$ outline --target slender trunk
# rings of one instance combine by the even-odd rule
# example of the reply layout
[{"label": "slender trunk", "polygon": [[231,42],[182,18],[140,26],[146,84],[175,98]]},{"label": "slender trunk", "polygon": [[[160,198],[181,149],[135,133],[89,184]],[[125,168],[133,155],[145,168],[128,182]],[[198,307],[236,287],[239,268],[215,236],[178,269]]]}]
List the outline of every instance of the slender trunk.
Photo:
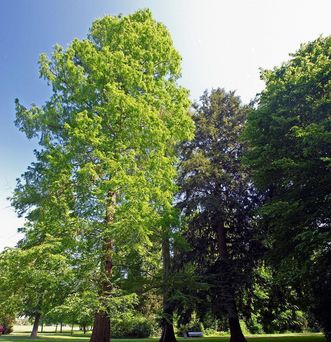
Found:
[{"label": "slender trunk", "polygon": [[71,335],[73,335],[73,331],[74,325],[72,323],[71,328]]},{"label": "slender trunk", "polygon": [[35,316],[35,318],[32,330],[30,337],[37,337],[38,333],[38,329],[40,320],[41,318],[41,314],[39,313],[38,312]]},{"label": "slender trunk", "polygon": [[60,333],[64,332],[63,331],[63,324],[61,321],[60,326]]},{"label": "slender trunk", "polygon": [[[111,279],[112,275],[112,269],[113,265],[112,261],[113,241],[110,239],[104,241],[103,248],[103,270],[104,275],[101,288],[101,297],[105,298],[110,297],[112,289]],[[95,315],[92,334],[89,342],[110,342],[111,338],[111,331],[110,318],[107,312],[102,310],[100,310],[95,313]],[[116,194],[112,193],[108,193],[108,205],[106,211],[105,224],[110,226],[113,222],[116,202]],[[103,304],[106,306],[108,304]]]},{"label": "slender trunk", "polygon": [[44,331],[44,323],[42,321],[41,328],[41,333],[45,332]]},{"label": "slender trunk", "polygon": [[86,324],[83,324],[83,333],[86,334]]},{"label": "slender trunk", "polygon": [[58,324],[56,324],[55,331],[56,334],[58,329]]},{"label": "slender trunk", "polygon": [[162,330],[162,334],[159,342],[177,342],[174,331],[173,322],[173,310],[172,305],[170,301],[170,294],[171,290],[169,287],[169,277],[171,270],[171,262],[169,240],[168,235],[163,237],[162,246],[163,272],[163,309]]},{"label": "slender trunk", "polygon": [[[230,342],[247,342],[242,332],[239,322],[239,318],[235,301],[235,297],[230,285],[226,287],[229,289],[223,289],[223,291],[227,291],[226,296],[227,299],[225,305],[224,305],[227,312],[228,319],[230,328]],[[217,233],[219,249],[220,257],[221,261],[225,263],[229,263],[229,260],[227,247],[226,230],[224,226],[224,222],[220,222],[217,227]]]}]

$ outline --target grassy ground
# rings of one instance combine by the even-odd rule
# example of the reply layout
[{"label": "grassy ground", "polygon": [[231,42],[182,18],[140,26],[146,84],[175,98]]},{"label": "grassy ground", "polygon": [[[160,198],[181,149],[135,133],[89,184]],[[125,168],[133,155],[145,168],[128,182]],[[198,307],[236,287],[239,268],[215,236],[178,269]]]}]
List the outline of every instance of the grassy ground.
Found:
[{"label": "grassy ground", "polygon": [[[324,342],[325,340],[322,334],[281,334],[279,335],[260,335],[247,337],[249,342]],[[36,341],[41,342],[88,342],[89,338],[90,337],[75,333],[73,337],[69,334],[61,334],[48,333],[44,334],[40,334]],[[33,341],[27,333],[15,333],[15,334],[0,336],[0,342],[15,342],[13,341],[28,342]],[[189,339],[179,338],[178,341],[182,341],[209,342],[225,342],[229,340],[229,337],[208,337],[204,338],[191,338]],[[118,342],[157,342],[159,339],[114,339],[111,341]]]}]

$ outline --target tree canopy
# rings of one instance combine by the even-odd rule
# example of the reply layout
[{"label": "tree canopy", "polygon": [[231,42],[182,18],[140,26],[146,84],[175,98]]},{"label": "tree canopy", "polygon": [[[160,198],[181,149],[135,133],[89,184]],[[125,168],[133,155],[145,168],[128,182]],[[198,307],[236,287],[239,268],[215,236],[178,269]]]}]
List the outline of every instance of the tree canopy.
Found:
[{"label": "tree canopy", "polygon": [[291,284],[301,288],[309,299],[311,307],[327,331],[331,330],[330,321],[330,284],[330,243],[331,239],[330,220],[330,193],[331,175],[330,170],[331,124],[330,119],[331,101],[330,97],[331,91],[330,75],[331,65],[330,53],[331,49],[331,37],[321,37],[311,43],[305,44],[293,55],[290,61],[272,70],[262,71],[262,78],[267,84],[258,99],[257,108],[250,113],[245,130],[245,137],[249,144],[249,150],[246,155],[246,162],[250,167],[255,183],[264,194],[265,200],[260,212],[266,232],[266,240],[270,247],[269,260],[277,266],[278,274]]},{"label": "tree canopy", "polygon": [[0,323],[9,332],[15,315],[23,315],[35,320],[31,336],[36,336],[40,322],[64,323],[79,324],[85,332],[89,324],[94,324],[90,342],[109,342],[112,337],[147,337],[153,332],[161,333],[161,342],[176,342],[176,334],[192,329],[230,330],[230,342],[246,342],[242,328],[243,321],[250,332],[295,331],[318,324],[327,332],[331,331],[331,276],[330,183],[331,37],[322,37],[301,46],[288,62],[260,74],[266,85],[255,101],[244,105],[237,93],[219,88],[204,92],[200,100],[191,106],[188,90],[179,85],[181,58],[166,27],[154,20],[149,10],[140,10],[128,16],[107,16],[93,22],[86,39],[74,39],[66,48],[56,45],[50,56],[42,54],[39,60],[40,75],[50,87],[50,96],[43,104],[27,106],[16,98],[16,125],[27,137],[39,141],[34,160],[17,181],[11,201],[18,215],[26,219],[19,231],[25,234],[15,247],[0,253]]},{"label": "tree canopy", "polygon": [[180,189],[178,204],[189,223],[186,237],[192,248],[187,257],[189,261],[194,261],[200,275],[210,286],[206,299],[214,311],[227,316],[231,331],[231,341],[245,341],[239,326],[237,305],[236,300],[239,294],[250,281],[250,275],[254,266],[257,262],[259,245],[255,235],[254,211],[257,207],[258,197],[249,175],[240,162],[244,147],[240,140],[240,136],[250,107],[241,103],[240,99],[232,92],[227,92],[222,89],[216,89],[206,93],[201,97],[200,103],[195,105],[194,119],[196,126],[196,137],[190,142],[184,143],[181,153],[180,178]]},{"label": "tree canopy", "polygon": [[[117,274],[127,273],[128,257],[133,250],[142,255],[148,255],[153,234],[161,231],[163,215],[172,205],[176,161],[175,146],[180,140],[191,138],[193,126],[188,110],[190,104],[187,90],[177,85],[176,81],[180,75],[180,58],[165,27],[153,19],[149,10],[143,10],[126,17],[105,17],[94,22],[87,39],[75,40],[65,49],[57,45],[50,60],[45,54],[40,56],[40,75],[52,86],[52,96],[43,106],[27,108],[16,101],[17,115],[16,124],[29,138],[38,137],[42,150],[36,154],[37,161],[19,183],[13,201],[15,206],[23,213],[29,211],[30,231],[41,225],[57,237],[59,227],[64,227],[63,235],[68,235],[78,244],[85,243],[99,275],[95,278],[101,303],[96,315],[91,341],[109,341],[108,299],[113,288],[113,266]],[[83,253],[78,249],[78,258]],[[55,211],[59,213],[53,221]]]}]

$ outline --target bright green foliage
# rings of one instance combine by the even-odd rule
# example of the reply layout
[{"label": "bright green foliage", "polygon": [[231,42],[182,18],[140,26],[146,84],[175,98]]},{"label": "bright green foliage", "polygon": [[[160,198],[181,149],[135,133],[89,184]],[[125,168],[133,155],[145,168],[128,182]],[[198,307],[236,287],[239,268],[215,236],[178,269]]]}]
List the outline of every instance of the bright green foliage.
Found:
[{"label": "bright green foliage", "polygon": [[77,324],[85,329],[89,325],[90,327],[93,323],[93,319],[94,313],[98,305],[98,300],[94,292],[85,292],[83,293],[76,293],[70,294],[66,297],[64,301],[49,311],[43,319],[44,322],[54,323],[59,324],[57,323]]},{"label": "bright green foliage", "polygon": [[69,266],[68,259],[64,254],[58,241],[48,237],[43,243],[28,249],[15,248],[17,249],[9,249],[0,254],[0,266],[1,270],[0,279],[1,306],[8,312],[15,315],[24,315],[33,318],[38,314],[43,315],[51,309],[62,302],[68,292],[73,279],[73,271]]},{"label": "bright green foliage", "polygon": [[256,184],[265,194],[265,201],[261,213],[266,230],[266,239],[271,248],[270,258],[281,272],[281,276],[288,282],[302,286],[307,285],[306,295],[312,299],[311,305],[323,326],[330,332],[331,275],[330,270],[331,251],[330,246],[331,237],[330,224],[331,211],[330,200],[331,175],[330,171],[331,125],[330,117],[331,105],[331,37],[320,38],[301,47],[292,57],[290,61],[277,68],[262,73],[262,78],[267,84],[259,99],[257,108],[249,115],[245,136],[251,148],[246,156],[247,162],[251,168]]},{"label": "bright green foliage", "polygon": [[[188,112],[189,103],[186,90],[177,86],[175,81],[179,77],[180,59],[164,26],[155,22],[148,11],[140,11],[129,17],[108,17],[94,22],[88,39],[75,41],[65,50],[57,45],[51,60],[42,54],[40,61],[40,74],[52,85],[53,94],[44,106],[27,109],[17,102],[17,124],[29,137],[38,136],[44,149],[43,156],[47,161],[49,168],[60,172],[58,181],[66,191],[70,185],[75,196],[75,214],[95,223],[94,229],[99,230],[102,235],[115,235],[119,247],[122,243],[136,245],[141,251],[148,242],[158,209],[163,205],[170,206],[172,197],[175,157],[172,149],[178,141],[191,136],[192,124]],[[118,205],[116,209],[114,224],[109,229],[103,225],[109,192],[116,192]],[[51,192],[54,183],[48,183]],[[55,198],[65,205],[59,196]]]},{"label": "bright green foliage", "polygon": [[[173,46],[170,35],[164,26],[154,21],[149,11],[145,10],[126,17],[106,17],[94,22],[87,39],[73,41],[67,49],[57,46],[50,60],[45,54],[40,57],[40,75],[52,86],[52,96],[42,107],[32,106],[29,110],[16,100],[17,116],[16,124],[29,138],[38,137],[42,150],[37,155],[37,161],[23,177],[23,181],[19,183],[13,201],[20,214],[28,213],[27,235],[41,242],[46,232],[63,240],[63,245],[74,255],[73,262],[87,283],[92,279],[95,285],[110,281],[100,265],[101,260],[112,255],[114,284],[116,288],[116,278],[123,278],[133,261],[130,257],[147,259],[151,257],[151,242],[162,228],[163,211],[172,209],[176,158],[175,144],[192,136],[193,124],[188,111],[190,103],[187,90],[177,85],[176,81],[180,75],[180,56]],[[113,250],[104,250],[104,243],[114,241]]]}]

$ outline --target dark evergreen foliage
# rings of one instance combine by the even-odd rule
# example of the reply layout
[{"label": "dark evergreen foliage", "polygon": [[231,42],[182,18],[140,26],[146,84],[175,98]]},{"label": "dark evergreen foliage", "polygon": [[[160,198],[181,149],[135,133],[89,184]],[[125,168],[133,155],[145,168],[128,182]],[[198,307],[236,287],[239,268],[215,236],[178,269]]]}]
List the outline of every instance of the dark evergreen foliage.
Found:
[{"label": "dark evergreen foliage", "polygon": [[[259,200],[257,194],[246,170],[242,167],[240,159],[245,146],[240,142],[240,137],[250,106],[243,105],[238,97],[232,92],[226,92],[222,89],[217,89],[210,92],[205,92],[201,99],[200,103],[195,105],[195,111],[193,116],[196,126],[196,135],[194,140],[185,144],[182,148],[181,174],[179,182],[181,189],[178,200],[178,206],[188,219],[188,228],[185,236],[191,245],[191,251],[185,254],[186,261],[194,264],[198,273],[208,284],[208,291],[195,295],[205,297],[199,302],[204,304],[206,299],[214,312],[226,314],[229,319],[232,341],[240,341],[244,340],[239,327],[237,303],[239,304],[240,293],[245,287],[250,285],[252,271],[259,258],[261,247],[255,232],[254,213]],[[204,305],[198,310],[202,314]]]}]

